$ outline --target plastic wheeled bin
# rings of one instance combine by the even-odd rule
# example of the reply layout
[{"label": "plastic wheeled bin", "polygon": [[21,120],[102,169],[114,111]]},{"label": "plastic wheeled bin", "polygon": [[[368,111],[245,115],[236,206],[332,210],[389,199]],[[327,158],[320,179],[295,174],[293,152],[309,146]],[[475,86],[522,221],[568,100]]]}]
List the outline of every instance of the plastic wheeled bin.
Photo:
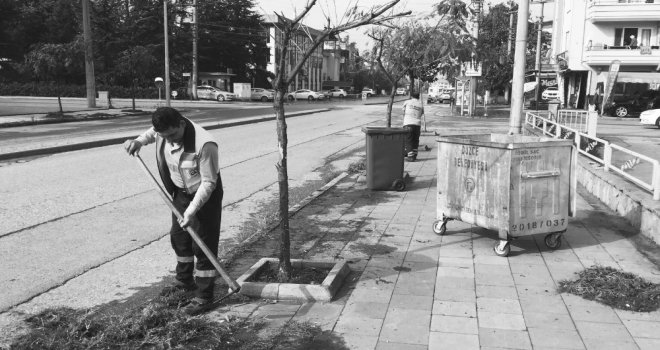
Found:
[{"label": "plastic wheeled bin", "polygon": [[552,249],[557,249],[561,244],[561,235],[567,230],[568,218],[575,215],[575,201],[576,179],[575,174],[576,154],[572,141],[532,136],[497,134],[481,134],[477,135],[455,135],[438,138],[437,220],[433,223],[433,230],[438,234],[445,234],[449,220],[458,220],[488,229],[497,230],[500,242],[493,247],[498,256],[507,256],[510,251],[510,240],[519,236],[545,234],[545,244]]},{"label": "plastic wheeled bin", "polygon": [[366,136],[366,167],[367,187],[372,190],[394,190],[401,191],[405,189],[406,185],[404,179],[404,153],[405,141],[408,131],[402,128],[372,127],[363,127],[362,130]]}]

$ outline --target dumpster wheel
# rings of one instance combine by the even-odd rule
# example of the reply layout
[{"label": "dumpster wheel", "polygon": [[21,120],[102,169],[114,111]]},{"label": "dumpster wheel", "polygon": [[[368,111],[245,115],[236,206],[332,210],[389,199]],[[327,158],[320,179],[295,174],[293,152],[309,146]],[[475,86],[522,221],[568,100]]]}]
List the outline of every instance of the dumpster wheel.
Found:
[{"label": "dumpster wheel", "polygon": [[509,255],[510,251],[510,242],[506,240],[500,240],[499,242],[495,244],[493,248],[496,255],[503,257],[507,257]]},{"label": "dumpster wheel", "polygon": [[392,187],[394,189],[397,191],[401,191],[405,190],[406,186],[405,181],[402,179],[398,179],[393,182]]},{"label": "dumpster wheel", "polygon": [[444,235],[446,233],[446,229],[447,221],[449,220],[436,220],[433,224],[433,230],[436,234],[440,235]]},{"label": "dumpster wheel", "polygon": [[558,249],[561,245],[561,237],[563,233],[564,232],[554,232],[556,233],[551,233],[546,235],[544,239],[544,241],[547,247],[553,250],[554,250]]}]

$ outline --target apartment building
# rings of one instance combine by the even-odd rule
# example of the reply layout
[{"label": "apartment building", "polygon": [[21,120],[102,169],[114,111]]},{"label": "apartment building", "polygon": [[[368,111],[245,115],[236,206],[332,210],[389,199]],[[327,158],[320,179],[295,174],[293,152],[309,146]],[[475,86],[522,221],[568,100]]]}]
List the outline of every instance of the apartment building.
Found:
[{"label": "apartment building", "polygon": [[[283,24],[276,15],[264,15],[265,23],[268,29],[268,34],[267,45],[270,51],[270,54],[267,66],[268,71],[274,73],[280,68],[289,71],[298,63],[305,50],[311,46],[313,41],[321,32],[313,28],[302,25],[292,38],[285,67],[277,67],[282,49],[283,38],[284,34],[281,30]],[[322,86],[323,46],[319,45],[308,59],[303,68],[295,77],[292,84],[288,87],[290,91],[301,89],[309,89],[315,91],[320,91]]]},{"label": "apartment building", "polygon": [[346,40],[343,40],[337,37],[337,40],[328,41],[324,42],[323,49],[323,61],[322,74],[323,78],[322,87],[324,89],[342,88],[348,91],[352,89],[352,81],[340,80],[347,74],[345,74],[348,70],[349,60],[352,53]]},{"label": "apartment building", "polygon": [[[555,0],[552,48],[552,56],[558,68],[557,77],[562,103],[568,107],[584,108],[587,102],[587,98],[598,90],[601,94],[611,91],[611,95],[628,95],[648,89],[660,89],[660,0]],[[610,91],[607,86],[610,69],[615,61],[619,62],[615,83]]]}]

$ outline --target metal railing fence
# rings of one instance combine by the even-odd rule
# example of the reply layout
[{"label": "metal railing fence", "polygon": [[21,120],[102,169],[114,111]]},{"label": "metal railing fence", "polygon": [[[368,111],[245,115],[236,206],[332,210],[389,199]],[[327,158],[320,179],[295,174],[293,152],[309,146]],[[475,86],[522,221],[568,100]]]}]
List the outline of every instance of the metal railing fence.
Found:
[{"label": "metal railing fence", "polygon": [[[587,125],[579,122],[579,115],[574,120],[571,113],[564,114],[566,118],[574,123],[578,128],[565,125],[559,122],[532,112],[526,112],[525,123],[531,127],[540,131],[545,135],[550,137],[573,140],[576,147],[581,154],[603,166],[604,171],[613,172],[637,185],[641,188],[652,193],[654,200],[660,200],[660,162],[657,160],[599,138],[590,136],[580,130],[580,125]],[[561,116],[556,119],[561,120]],[[649,179],[649,169],[651,174]]]}]

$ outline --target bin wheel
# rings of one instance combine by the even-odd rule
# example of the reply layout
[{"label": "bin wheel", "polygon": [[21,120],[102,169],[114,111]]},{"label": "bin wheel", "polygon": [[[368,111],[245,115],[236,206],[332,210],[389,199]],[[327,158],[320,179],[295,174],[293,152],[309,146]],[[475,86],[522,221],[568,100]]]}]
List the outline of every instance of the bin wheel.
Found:
[{"label": "bin wheel", "polygon": [[510,251],[510,246],[509,242],[504,240],[500,240],[499,242],[495,244],[493,248],[495,253],[497,256],[506,257],[509,255]]},{"label": "bin wheel", "polygon": [[551,233],[547,235],[546,235],[544,239],[544,241],[547,247],[553,250],[554,250],[558,249],[561,245],[561,233]]},{"label": "bin wheel", "polygon": [[440,235],[444,235],[446,233],[446,229],[447,221],[445,220],[436,220],[433,224],[433,230],[436,234]]},{"label": "bin wheel", "polygon": [[392,187],[397,191],[401,191],[405,190],[406,186],[405,182],[401,179],[398,179],[393,182]]}]

